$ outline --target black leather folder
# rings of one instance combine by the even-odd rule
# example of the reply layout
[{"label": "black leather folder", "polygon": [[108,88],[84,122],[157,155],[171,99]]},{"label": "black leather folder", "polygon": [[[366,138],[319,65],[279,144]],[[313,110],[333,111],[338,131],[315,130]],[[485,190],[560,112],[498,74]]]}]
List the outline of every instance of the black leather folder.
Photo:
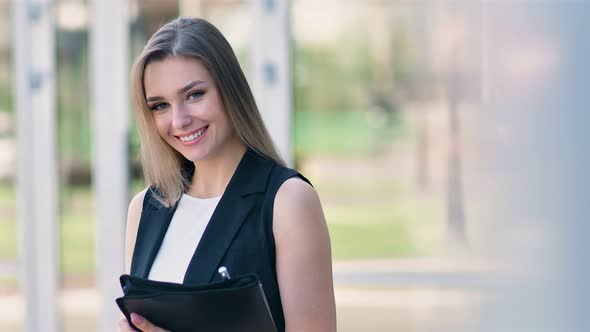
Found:
[{"label": "black leather folder", "polygon": [[255,275],[248,275],[211,284],[194,286],[155,281],[128,275],[122,275],[119,280],[123,289],[124,296],[116,299],[117,304],[133,328],[140,331],[131,321],[130,316],[132,312],[139,314],[154,324],[169,331],[178,332],[192,331],[241,332],[253,331],[260,332],[277,332],[264,294],[261,282]]}]

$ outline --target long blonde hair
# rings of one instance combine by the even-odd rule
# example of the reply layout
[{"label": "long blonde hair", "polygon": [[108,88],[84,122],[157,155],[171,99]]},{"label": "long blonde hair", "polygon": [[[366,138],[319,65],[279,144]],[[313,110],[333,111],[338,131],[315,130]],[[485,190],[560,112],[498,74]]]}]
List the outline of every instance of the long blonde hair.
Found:
[{"label": "long blonde hair", "polygon": [[144,85],[144,70],[150,62],[163,60],[168,57],[181,56],[196,58],[210,71],[220,93],[223,104],[234,130],[243,143],[256,152],[280,164],[285,165],[263,122],[252,93],[235,55],[229,43],[217,28],[206,20],[196,18],[180,17],[164,25],[150,38],[142,52],[134,62],[131,73],[132,99],[141,137],[141,154],[144,177],[147,184],[156,187],[155,197],[168,207],[173,205],[189,187],[191,180],[185,166],[190,162],[163,140],[158,133],[155,126],[152,113],[147,106]]}]

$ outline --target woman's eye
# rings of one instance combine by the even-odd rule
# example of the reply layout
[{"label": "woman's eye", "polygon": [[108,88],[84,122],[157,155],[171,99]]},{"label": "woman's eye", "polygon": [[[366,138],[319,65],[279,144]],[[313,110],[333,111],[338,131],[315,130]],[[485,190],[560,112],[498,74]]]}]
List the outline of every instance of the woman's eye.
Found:
[{"label": "woman's eye", "polygon": [[188,95],[188,99],[196,99],[200,97],[204,94],[204,91],[197,91],[193,92]]},{"label": "woman's eye", "polygon": [[160,103],[153,105],[149,108],[154,111],[158,111],[166,109],[168,105],[164,103]]}]

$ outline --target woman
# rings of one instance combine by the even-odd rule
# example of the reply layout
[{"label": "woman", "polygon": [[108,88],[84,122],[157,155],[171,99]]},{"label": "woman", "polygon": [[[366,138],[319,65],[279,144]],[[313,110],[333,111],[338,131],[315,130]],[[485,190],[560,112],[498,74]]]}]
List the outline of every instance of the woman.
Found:
[{"label": "woman", "polygon": [[[295,171],[286,168],[263,123],[250,89],[229,43],[213,25],[202,19],[178,18],[159,29],[151,38],[133,66],[132,75],[133,100],[141,135],[144,174],[149,187],[135,196],[129,206],[126,241],[126,272],[155,280],[192,284],[210,283],[219,279],[216,269],[225,265],[233,276],[255,272],[260,278],[278,331],[336,331],[336,320],[331,265],[330,241],[320,202],[316,192],[306,179]],[[132,322],[144,331],[163,331],[142,317],[132,313]],[[129,323],[123,318],[119,325],[121,331],[131,331]]]}]

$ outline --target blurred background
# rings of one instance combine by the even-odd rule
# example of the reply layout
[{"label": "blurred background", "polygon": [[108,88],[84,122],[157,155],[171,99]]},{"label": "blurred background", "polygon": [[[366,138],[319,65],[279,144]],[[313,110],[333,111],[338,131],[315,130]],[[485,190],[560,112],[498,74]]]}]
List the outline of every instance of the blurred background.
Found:
[{"label": "blurred background", "polygon": [[[294,166],[312,181],[320,194],[332,241],[339,331],[589,331],[590,327],[582,309],[588,304],[588,275],[587,212],[588,120],[587,95],[590,47],[584,33],[589,30],[587,1],[501,1],[291,0],[290,13]],[[93,186],[93,154],[89,30],[92,15],[87,0],[58,0],[54,2],[58,173],[59,309],[60,331],[96,331],[101,307],[96,276],[96,213]],[[0,0],[0,331],[25,331],[26,313],[19,267],[18,205],[16,189],[17,157],[12,8],[18,1]],[[247,0],[200,0],[201,15],[216,25],[229,40],[249,77],[252,13]],[[178,1],[128,0],[130,61],[140,52],[150,35],[166,22],[181,14]],[[145,187],[140,173],[138,132],[133,120],[129,126],[130,196]]]}]

